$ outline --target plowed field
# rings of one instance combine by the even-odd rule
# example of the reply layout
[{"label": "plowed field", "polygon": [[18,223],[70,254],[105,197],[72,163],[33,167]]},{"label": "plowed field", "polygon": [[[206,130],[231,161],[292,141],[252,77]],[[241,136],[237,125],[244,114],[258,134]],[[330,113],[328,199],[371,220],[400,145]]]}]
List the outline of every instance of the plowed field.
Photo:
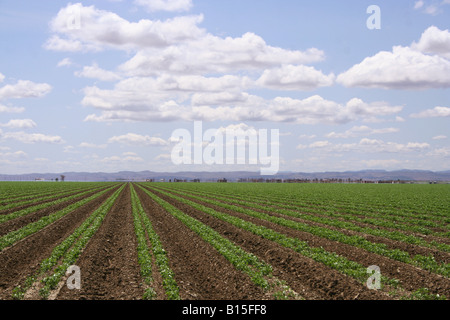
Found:
[{"label": "plowed field", "polygon": [[[450,185],[403,185],[195,183],[50,183],[44,186],[39,183],[11,183],[1,182],[0,187],[0,299],[111,300],[149,299],[154,300],[358,300],[447,299],[450,295]],[[79,271],[67,273],[68,266],[77,266]]]}]

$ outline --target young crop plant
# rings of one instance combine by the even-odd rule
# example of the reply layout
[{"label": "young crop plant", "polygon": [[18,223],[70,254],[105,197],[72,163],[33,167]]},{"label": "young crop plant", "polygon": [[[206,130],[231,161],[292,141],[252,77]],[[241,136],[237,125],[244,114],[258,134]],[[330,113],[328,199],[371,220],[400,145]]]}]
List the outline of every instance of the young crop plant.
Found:
[{"label": "young crop plant", "polygon": [[17,230],[11,232],[5,235],[0,238],[0,252],[4,249],[12,245],[28,236],[33,234],[37,232],[59,219],[83,206],[106,193],[113,188],[117,186],[112,186],[95,194],[89,197],[72,204],[63,209],[44,217],[37,221],[29,224]]},{"label": "young crop plant", "polygon": [[[142,275],[146,284],[150,285],[146,290],[143,299],[150,300],[156,298],[156,294],[154,290],[151,286],[153,281],[152,274],[152,252],[153,254],[160,273],[162,277],[163,285],[168,300],[178,300],[180,299],[178,286],[175,279],[174,274],[169,265],[167,254],[163,247],[157,234],[154,230],[150,220],[147,215],[132,184],[130,186],[131,190],[132,208],[135,230],[138,242],[138,261],[140,265]],[[147,244],[147,235],[151,244],[151,250]]]},{"label": "young crop plant", "polygon": [[[189,190],[188,192],[195,195],[204,196],[225,202],[239,205],[256,209],[267,210],[277,213],[334,226],[345,229],[361,232],[418,245],[429,247],[435,247],[443,251],[450,252],[450,246],[443,243],[428,242],[420,237],[412,235],[406,235],[396,230],[409,231],[424,234],[441,236],[423,226],[438,228],[442,223],[420,220],[415,224],[410,225],[414,219],[409,216],[405,217],[398,213],[394,216],[381,215],[378,213],[369,214],[360,210],[355,210],[353,215],[347,209],[345,213],[341,212],[337,212],[333,209],[327,209],[305,206],[294,201],[286,202],[274,197],[260,197],[253,195],[245,195],[227,194],[225,197],[223,193],[213,192],[204,192]],[[358,222],[375,226],[373,228],[356,226],[353,222]],[[393,231],[381,230],[376,227],[388,227],[397,231]],[[177,191],[176,188],[165,188],[163,189]],[[299,212],[299,208],[305,211],[308,213]],[[363,218],[358,216],[363,214]],[[414,218],[418,218],[415,214]]]},{"label": "young crop plant", "polygon": [[[16,287],[13,292],[13,299],[22,299],[27,290],[39,279],[43,277],[41,281],[43,287],[38,291],[42,299],[47,299],[51,291],[56,288],[61,279],[65,274],[68,267],[74,264],[92,236],[93,236],[100,226],[103,220],[126,185],[124,184],[117,190],[92,213],[72,234],[56,247],[53,250],[51,255],[40,263],[40,267],[37,272],[26,279],[24,285]],[[50,275],[44,275],[50,271]]]},{"label": "young crop plant", "polygon": [[239,270],[247,274],[255,284],[265,289],[269,289],[269,283],[267,279],[272,277],[272,267],[258,259],[256,256],[247,252],[229,240],[223,237],[213,229],[205,225],[199,221],[186,214],[141,186],[139,186],[141,189],[168,212],[185,224],[189,228],[200,236],[204,240],[209,243],[233,265]]},{"label": "young crop plant", "polygon": [[[302,255],[313,259],[358,280],[364,284],[367,280],[367,268],[356,262],[347,259],[334,253],[327,251],[321,247],[310,247],[307,242],[299,240],[298,238],[293,238],[277,232],[269,228],[254,224],[248,221],[217,211],[213,209],[189,200],[160,190],[157,191],[161,193],[221,220],[229,223],[240,228],[251,232],[261,237],[277,243],[287,248],[294,250]],[[399,285],[399,280],[381,275],[383,285],[388,285],[396,287]]]},{"label": "young crop plant", "polygon": [[79,193],[70,195],[66,197],[59,198],[53,201],[44,203],[13,212],[9,214],[0,215],[0,223],[1,223],[20,217],[33,213],[39,210],[51,207],[59,204],[76,198],[81,197],[95,190],[102,189],[105,187],[98,187],[93,190],[89,190]]},{"label": "young crop plant", "polygon": [[8,204],[2,205],[0,207],[0,211],[6,210],[26,205],[31,204],[38,202],[55,201],[67,196],[73,195],[80,192],[92,190],[101,188],[103,187],[97,187],[95,188],[89,188],[67,189],[59,192],[55,190],[46,194],[42,194],[30,199],[28,197],[22,201],[18,201],[21,199],[16,199],[12,202]]},{"label": "young crop plant", "polygon": [[[374,243],[367,240],[363,237],[358,235],[346,235],[341,232],[318,226],[310,225],[296,221],[291,220],[248,209],[243,207],[228,204],[204,197],[193,196],[180,191],[172,191],[197,200],[219,206],[223,208],[242,213],[252,217],[267,221],[286,227],[310,233],[317,236],[361,248],[373,253],[379,254],[398,261],[411,264],[423,269],[437,273],[448,277],[450,274],[450,264],[446,263],[439,264],[432,258],[423,258],[417,254],[417,258],[413,257],[408,253],[399,249],[389,249],[384,243]],[[345,222],[336,222],[334,226],[339,226]],[[321,223],[322,219],[315,217],[315,221]],[[328,222],[324,219],[325,224]]]}]

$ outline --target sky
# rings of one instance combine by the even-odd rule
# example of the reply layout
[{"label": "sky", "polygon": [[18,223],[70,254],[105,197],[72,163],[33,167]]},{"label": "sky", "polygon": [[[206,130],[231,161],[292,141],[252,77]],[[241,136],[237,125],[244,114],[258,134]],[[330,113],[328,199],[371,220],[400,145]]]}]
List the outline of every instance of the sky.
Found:
[{"label": "sky", "polygon": [[[263,165],[263,158],[239,163],[174,162],[174,150],[183,140],[195,149],[195,125],[201,123],[203,131],[226,132],[231,129],[241,129],[247,132],[279,132],[279,139],[269,139],[266,148],[279,158],[279,171],[303,172],[412,169],[439,171],[450,170],[450,0],[396,1],[375,0],[311,1],[289,0],[105,0],[74,2],[50,0],[0,0],[0,174],[61,172],[176,171],[258,171]],[[174,136],[178,129],[192,134],[192,141]],[[202,136],[200,151],[213,142]]]}]

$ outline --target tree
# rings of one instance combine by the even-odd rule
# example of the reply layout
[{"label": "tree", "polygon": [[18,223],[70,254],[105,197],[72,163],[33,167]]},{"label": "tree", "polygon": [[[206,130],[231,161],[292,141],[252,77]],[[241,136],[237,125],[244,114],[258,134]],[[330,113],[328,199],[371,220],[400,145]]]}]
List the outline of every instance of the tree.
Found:
[{"label": "tree", "polygon": [[64,183],[65,175],[60,175],[62,183],[63,181]]}]

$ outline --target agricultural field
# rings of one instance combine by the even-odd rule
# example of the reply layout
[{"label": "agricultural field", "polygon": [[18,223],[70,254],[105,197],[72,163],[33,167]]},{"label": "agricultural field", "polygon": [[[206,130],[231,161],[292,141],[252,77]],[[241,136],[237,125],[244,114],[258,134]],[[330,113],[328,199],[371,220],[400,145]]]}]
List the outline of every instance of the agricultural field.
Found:
[{"label": "agricultural field", "polygon": [[[99,300],[111,299],[192,300],[421,300],[450,298],[450,185],[281,184],[271,183],[200,183],[0,182],[0,299]],[[70,286],[73,266],[79,269],[79,287]]]}]

